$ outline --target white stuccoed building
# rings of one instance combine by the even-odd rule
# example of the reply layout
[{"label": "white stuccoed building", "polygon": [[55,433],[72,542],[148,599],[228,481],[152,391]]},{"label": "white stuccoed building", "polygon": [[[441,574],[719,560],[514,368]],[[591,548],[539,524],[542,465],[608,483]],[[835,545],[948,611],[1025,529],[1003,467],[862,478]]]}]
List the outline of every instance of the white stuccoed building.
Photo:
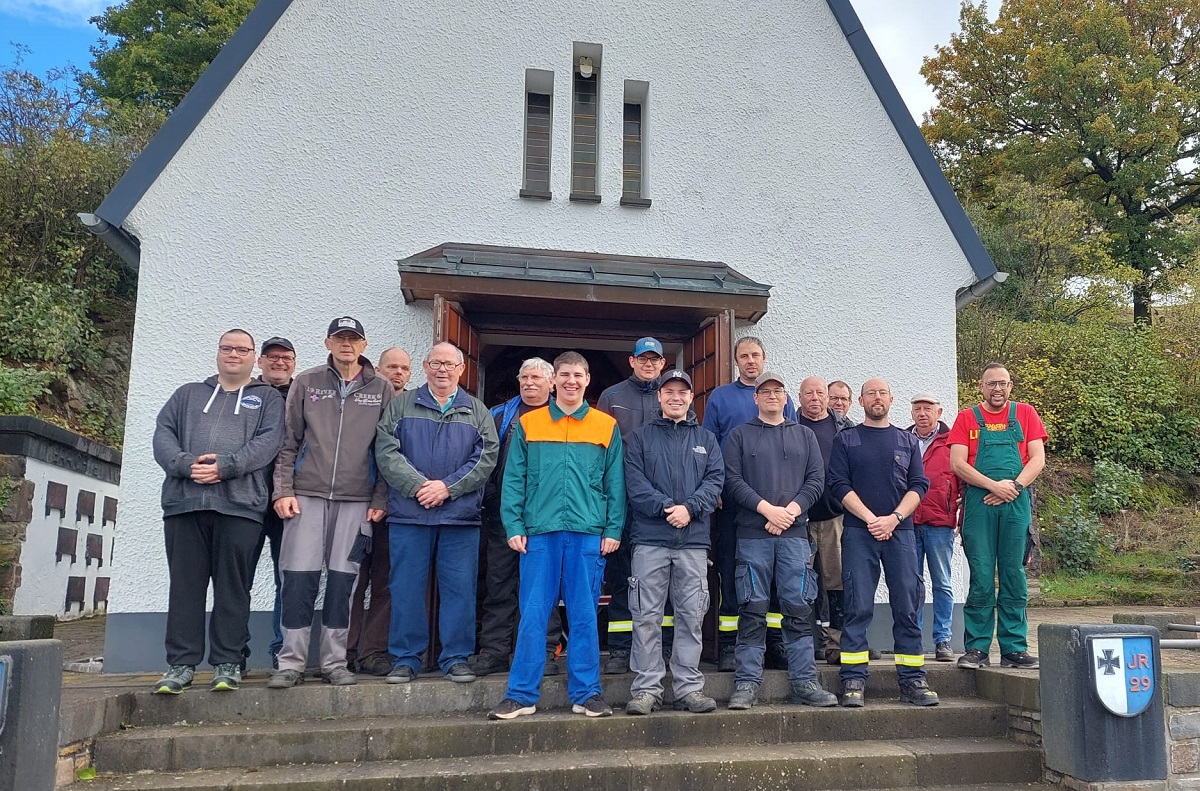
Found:
[{"label": "white stuccoed building", "polygon": [[[872,375],[886,376],[896,396],[895,422],[908,425],[908,396],[921,389],[940,393],[951,416],[956,402],[955,310],[994,284],[997,274],[847,1],[650,3],[619,0],[590,5],[551,0],[471,0],[458,4],[376,1],[262,0],[170,120],[88,222],[140,273],[117,543],[108,618],[106,671],[159,668],[168,591],[158,493],[163,474],[150,455],[156,413],[177,385],[212,373],[217,337],[231,326],[294,340],[301,369],[322,362],[324,331],[331,318],[349,313],[366,325],[372,358],[389,345],[405,346],[418,361],[435,338],[455,340],[470,353],[467,385],[491,403],[508,394],[520,358],[577,347],[593,361],[592,396],[629,373],[624,359],[637,336],[657,335],[704,391],[731,378],[730,340],[742,334],[760,335],[793,394],[809,373],[859,384]],[[271,605],[266,558],[255,588],[256,610]],[[263,662],[269,622],[260,612],[255,619],[256,659]],[[872,633],[888,648],[886,605]],[[955,591],[966,592],[959,557]]]}]

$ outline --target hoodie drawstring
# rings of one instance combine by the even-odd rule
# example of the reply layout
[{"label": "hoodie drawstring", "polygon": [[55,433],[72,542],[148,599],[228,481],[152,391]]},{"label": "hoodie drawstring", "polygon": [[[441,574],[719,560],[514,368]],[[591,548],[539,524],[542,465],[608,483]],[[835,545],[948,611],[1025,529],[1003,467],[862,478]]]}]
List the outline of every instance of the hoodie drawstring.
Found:
[{"label": "hoodie drawstring", "polygon": [[242,400],[242,396],[244,391],[245,385],[244,385],[239,388],[234,414],[239,416],[240,412],[240,405]]},{"label": "hoodie drawstring", "polygon": [[211,406],[215,399],[217,394],[221,390],[220,386],[219,381],[214,387],[213,391],[207,403],[203,410],[203,414],[207,414]]}]

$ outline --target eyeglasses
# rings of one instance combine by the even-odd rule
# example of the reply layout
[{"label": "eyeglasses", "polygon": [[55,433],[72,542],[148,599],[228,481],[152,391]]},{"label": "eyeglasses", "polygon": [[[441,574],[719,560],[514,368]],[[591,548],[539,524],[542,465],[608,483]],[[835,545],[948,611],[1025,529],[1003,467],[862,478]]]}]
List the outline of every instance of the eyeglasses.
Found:
[{"label": "eyeglasses", "polygon": [[827,399],[831,402],[850,402],[851,398],[848,396],[831,396]]},{"label": "eyeglasses", "polygon": [[890,391],[885,389],[880,390],[874,390],[864,391],[863,396],[867,398],[880,397],[885,397],[890,395]]},{"label": "eyeglasses", "polygon": [[445,361],[432,361],[426,360],[425,364],[431,371],[451,371],[462,365],[462,363]]},{"label": "eyeglasses", "polygon": [[637,363],[641,365],[656,365],[665,361],[665,358],[658,356],[639,356],[634,358]]},{"label": "eyeglasses", "polygon": [[329,337],[336,342],[341,343],[348,343],[353,344],[365,341],[365,339],[353,333],[340,333]]},{"label": "eyeglasses", "polygon": [[265,359],[272,363],[290,363],[295,361],[295,355],[266,355]]},{"label": "eyeglasses", "polygon": [[238,356],[245,357],[253,352],[253,347],[247,347],[227,345],[219,345],[218,349],[221,354],[237,354]]},{"label": "eyeglasses", "polygon": [[1013,382],[1009,381],[996,380],[992,381],[983,382],[983,387],[986,389],[1005,389],[1012,386]]},{"label": "eyeglasses", "polygon": [[757,391],[758,395],[770,397],[780,397],[786,394],[786,390],[779,388],[771,388],[769,389],[761,389]]}]

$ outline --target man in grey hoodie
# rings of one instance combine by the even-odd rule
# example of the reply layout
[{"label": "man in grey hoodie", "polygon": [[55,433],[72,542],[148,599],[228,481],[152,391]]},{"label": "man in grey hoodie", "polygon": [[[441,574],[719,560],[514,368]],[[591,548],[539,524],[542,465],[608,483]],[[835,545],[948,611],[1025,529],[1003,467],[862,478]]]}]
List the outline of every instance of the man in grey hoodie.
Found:
[{"label": "man in grey hoodie", "polygon": [[254,341],[248,332],[236,328],[220,336],[216,374],[201,382],[186,384],[176,390],[158,415],[153,441],[154,458],[167,474],[162,489],[165,539],[170,581],[165,647],[169,669],[153,690],[160,694],[179,694],[192,685],[195,668],[203,656],[207,587],[212,581],[214,606],[209,625],[209,662],[215,667],[211,690],[237,690],[241,679],[240,664],[247,635],[251,559],[260,535],[268,497],[267,472],[283,443],[284,399],[269,385],[252,379]]}]

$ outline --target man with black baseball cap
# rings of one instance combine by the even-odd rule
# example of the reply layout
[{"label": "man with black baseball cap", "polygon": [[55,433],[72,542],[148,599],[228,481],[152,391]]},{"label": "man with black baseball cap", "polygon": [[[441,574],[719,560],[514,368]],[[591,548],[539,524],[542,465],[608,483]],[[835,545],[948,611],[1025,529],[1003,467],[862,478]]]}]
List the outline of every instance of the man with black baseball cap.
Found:
[{"label": "man with black baseball cap", "polygon": [[631,667],[636,672],[626,713],[644,716],[661,707],[665,673],[661,625],[669,593],[675,605],[671,667],[675,708],[696,713],[711,712],[717,703],[703,694],[704,678],[699,669],[703,621],[708,608],[707,557],[711,541],[709,523],[724,482],[724,463],[715,435],[698,424],[691,409],[694,398],[692,379],[684,371],[670,370],[661,377],[657,395],[662,415],[632,432],[625,454],[626,495],[632,511],[627,542],[633,544],[629,588],[633,625]]},{"label": "man with black baseball cap", "polygon": [[327,571],[320,643],[320,667],[323,680],[337,686],[357,683],[345,660],[353,588],[360,562],[369,548],[373,523],[381,520],[386,512],[387,485],[375,472],[374,443],[377,425],[394,392],[391,382],[379,375],[363,353],[367,345],[364,328],[356,319],[345,315],[330,322],[325,345],[330,353],[326,363],[298,374],[286,405],[286,440],[277,460],[274,492],[276,513],[285,521],[281,554],[283,646],[268,688],[284,689],[302,682],[309,651],[312,621],[323,563]]}]

